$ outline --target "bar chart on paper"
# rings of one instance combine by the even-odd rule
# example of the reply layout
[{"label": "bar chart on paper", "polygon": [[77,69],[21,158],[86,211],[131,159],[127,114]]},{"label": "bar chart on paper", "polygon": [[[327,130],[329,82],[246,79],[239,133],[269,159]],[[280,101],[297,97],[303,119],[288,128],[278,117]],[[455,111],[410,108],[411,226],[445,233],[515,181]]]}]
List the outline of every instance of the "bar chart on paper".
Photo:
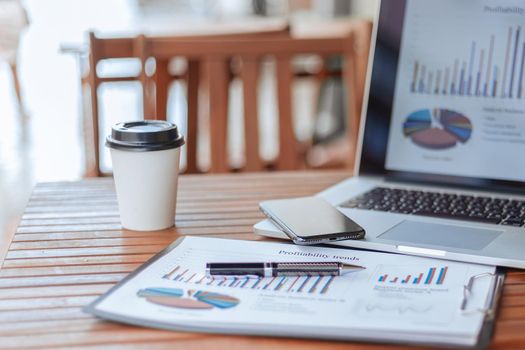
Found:
[{"label": "bar chart on paper", "polygon": [[209,286],[250,290],[269,291],[287,293],[318,295],[325,295],[329,293],[331,287],[335,280],[335,276],[302,276],[284,277],[286,276],[262,278],[240,276],[238,277],[209,277],[195,271],[190,268],[186,268],[181,265],[175,265],[170,271],[163,276],[163,279],[179,282],[197,287],[202,286]]},{"label": "bar chart on paper", "polygon": [[409,266],[393,266],[391,267],[380,267],[374,278],[379,285],[392,285],[413,286],[417,285],[430,286],[443,286],[446,281],[447,274],[449,270],[449,266],[442,266],[440,267],[432,266],[424,270],[413,269]]},{"label": "bar chart on paper", "polygon": [[418,323],[431,321],[438,322],[447,322],[447,318],[443,316],[443,309],[453,313],[454,303],[436,303],[435,299],[430,301],[424,297],[432,295],[436,298],[440,298],[442,292],[450,290],[452,284],[457,284],[458,280],[462,280],[464,272],[459,269],[453,264],[448,264],[434,264],[426,266],[417,265],[378,265],[370,279],[370,284],[374,285],[374,290],[380,293],[381,298],[361,299],[355,306],[355,312],[362,317],[378,317],[395,320],[400,317],[404,317]]}]

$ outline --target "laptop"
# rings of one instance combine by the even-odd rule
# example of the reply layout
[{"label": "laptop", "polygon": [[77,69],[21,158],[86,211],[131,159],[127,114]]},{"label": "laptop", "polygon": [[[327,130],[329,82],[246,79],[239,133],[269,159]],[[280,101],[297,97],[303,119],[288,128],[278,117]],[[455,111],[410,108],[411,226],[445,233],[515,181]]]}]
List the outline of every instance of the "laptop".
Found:
[{"label": "laptop", "polygon": [[[408,254],[525,269],[525,7],[521,1],[470,0],[387,0],[379,4],[377,24],[374,28],[355,173],[356,175],[318,194],[367,230],[365,239],[338,242],[334,245]],[[265,219],[254,226],[255,234],[283,238],[287,237]]]}]

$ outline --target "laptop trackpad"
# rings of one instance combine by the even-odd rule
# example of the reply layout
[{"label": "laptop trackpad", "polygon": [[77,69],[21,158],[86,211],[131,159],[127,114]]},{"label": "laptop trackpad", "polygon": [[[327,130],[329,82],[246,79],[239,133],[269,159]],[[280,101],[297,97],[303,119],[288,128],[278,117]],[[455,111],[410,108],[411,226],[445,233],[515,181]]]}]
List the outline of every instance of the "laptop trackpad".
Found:
[{"label": "laptop trackpad", "polygon": [[417,222],[405,220],[379,236],[378,238],[392,241],[435,246],[452,247],[462,249],[478,250],[482,249],[503,232],[503,231],[479,228],[451,225]]}]

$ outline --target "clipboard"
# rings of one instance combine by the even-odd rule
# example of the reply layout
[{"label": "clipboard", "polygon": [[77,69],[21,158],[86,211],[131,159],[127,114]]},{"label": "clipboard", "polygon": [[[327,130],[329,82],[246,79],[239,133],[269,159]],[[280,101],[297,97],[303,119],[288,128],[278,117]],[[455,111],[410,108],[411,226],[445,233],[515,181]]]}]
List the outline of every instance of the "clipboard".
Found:
[{"label": "clipboard", "polygon": [[[503,290],[506,268],[501,267],[497,267],[495,274],[484,274],[472,276],[468,282],[464,287],[464,295],[461,309],[465,312],[480,312],[485,314],[483,325],[479,335],[478,342],[475,348],[478,349],[485,349],[489,347],[492,337],[495,325],[499,302]],[[485,308],[470,310],[467,307],[467,303],[469,295],[477,279],[481,278],[492,278],[490,292],[487,299]]]},{"label": "clipboard", "polygon": [[[324,335],[311,332],[306,329],[282,328],[261,328],[243,329],[234,327],[230,329],[220,328],[213,325],[205,324],[194,325],[187,323],[173,324],[159,320],[149,320],[136,316],[123,315],[118,313],[100,309],[99,306],[121,288],[155,265],[181,247],[185,241],[196,241],[194,246],[203,246],[200,242],[213,241],[212,245],[217,246],[221,241],[226,242],[230,241],[238,244],[242,241],[221,239],[182,237],[157,254],[120,282],[103,295],[84,308],[84,312],[107,319],[128,324],[172,330],[210,333],[286,337],[308,338],[349,341],[367,341],[377,343],[417,344],[435,346],[450,346],[481,349],[485,348],[489,345],[494,328],[499,298],[501,294],[506,271],[501,268],[496,268],[494,273],[484,273],[477,275],[472,275],[463,288],[463,300],[461,304],[462,313],[480,313],[484,315],[483,322],[475,343],[467,346],[434,340],[426,340],[424,335],[415,340],[405,341],[386,337],[359,335],[349,335],[342,329],[338,332]],[[483,308],[469,308],[469,302],[473,290],[480,281],[490,278],[490,284]],[[389,254],[364,251],[360,254],[368,254],[395,257],[417,261],[426,259],[415,257],[402,256],[395,254]],[[245,244],[258,246],[267,245],[282,246],[298,250],[297,246],[279,243],[243,242]],[[308,247],[322,251],[344,251],[343,249]]]}]

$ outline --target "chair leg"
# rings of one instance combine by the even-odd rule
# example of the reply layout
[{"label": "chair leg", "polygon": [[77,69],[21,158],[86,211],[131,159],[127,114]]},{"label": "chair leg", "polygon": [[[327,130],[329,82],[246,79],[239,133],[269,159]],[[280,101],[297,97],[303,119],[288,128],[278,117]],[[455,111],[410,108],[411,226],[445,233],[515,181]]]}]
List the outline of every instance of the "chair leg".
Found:
[{"label": "chair leg", "polygon": [[209,60],[210,110],[210,135],[211,157],[211,172],[217,173],[228,172],[229,168],[227,149],[227,134],[228,112],[229,80],[228,74],[229,70],[228,59],[220,60]]},{"label": "chair leg", "polygon": [[278,57],[276,63],[277,92],[279,116],[279,155],[277,165],[277,169],[282,170],[293,170],[298,168],[297,144],[294,131],[293,124],[292,108],[291,104],[292,100],[292,79],[293,73],[289,57]]},{"label": "chair leg", "polygon": [[84,148],[84,164],[85,168],[84,173],[84,177],[97,177],[101,175],[101,172],[99,168],[99,154],[98,131],[98,102],[96,94],[96,89],[93,89],[90,81],[87,79],[81,81],[81,89],[82,109]]},{"label": "chair leg", "polygon": [[[97,60],[95,60],[97,48],[95,34],[91,31],[89,34],[90,50],[89,59],[89,70],[84,82],[88,87],[91,111],[90,109],[90,119],[91,125],[89,125],[92,135],[86,134],[86,137],[92,136],[92,141],[90,142],[86,138],[86,164],[85,177],[99,176],[103,175],[100,169],[100,154],[99,125],[99,114],[98,87],[100,82],[96,72]],[[88,123],[87,117],[84,122]],[[92,155],[90,154],[89,150],[92,150]]]},{"label": "chair leg", "polygon": [[155,83],[155,111],[156,119],[161,120],[167,120],[167,105],[170,80],[168,68],[169,63],[169,59],[156,59],[156,69],[154,77]]},{"label": "chair leg", "polygon": [[156,109],[154,97],[154,89],[155,87],[152,81],[145,74],[139,78],[142,86],[143,104],[143,119],[148,120],[152,120],[159,119],[156,114]]},{"label": "chair leg", "polygon": [[242,66],[240,74],[243,86],[244,112],[244,128],[245,150],[246,157],[245,170],[250,171],[261,171],[263,168],[259,153],[259,141],[258,108],[258,98],[257,94],[258,90],[259,66],[259,60],[252,58],[243,58],[242,62]]},{"label": "chair leg", "polygon": [[143,119],[158,119],[156,115],[154,93],[154,89],[155,87],[151,78],[147,75],[146,68],[148,57],[146,47],[146,37],[142,34],[137,37],[133,44],[133,49],[136,56],[139,57],[141,65],[141,70],[138,78],[140,83],[142,87],[143,115]]},{"label": "chair leg", "polygon": [[145,120],[151,120],[160,119],[157,114],[155,103],[155,97],[154,91],[155,87],[150,78],[146,78],[142,83],[143,91],[143,114]]},{"label": "chair leg", "polygon": [[186,141],[187,163],[186,173],[195,173],[199,172],[197,160],[198,120],[198,108],[200,65],[199,61],[193,60],[188,60],[187,85],[187,130]]}]

